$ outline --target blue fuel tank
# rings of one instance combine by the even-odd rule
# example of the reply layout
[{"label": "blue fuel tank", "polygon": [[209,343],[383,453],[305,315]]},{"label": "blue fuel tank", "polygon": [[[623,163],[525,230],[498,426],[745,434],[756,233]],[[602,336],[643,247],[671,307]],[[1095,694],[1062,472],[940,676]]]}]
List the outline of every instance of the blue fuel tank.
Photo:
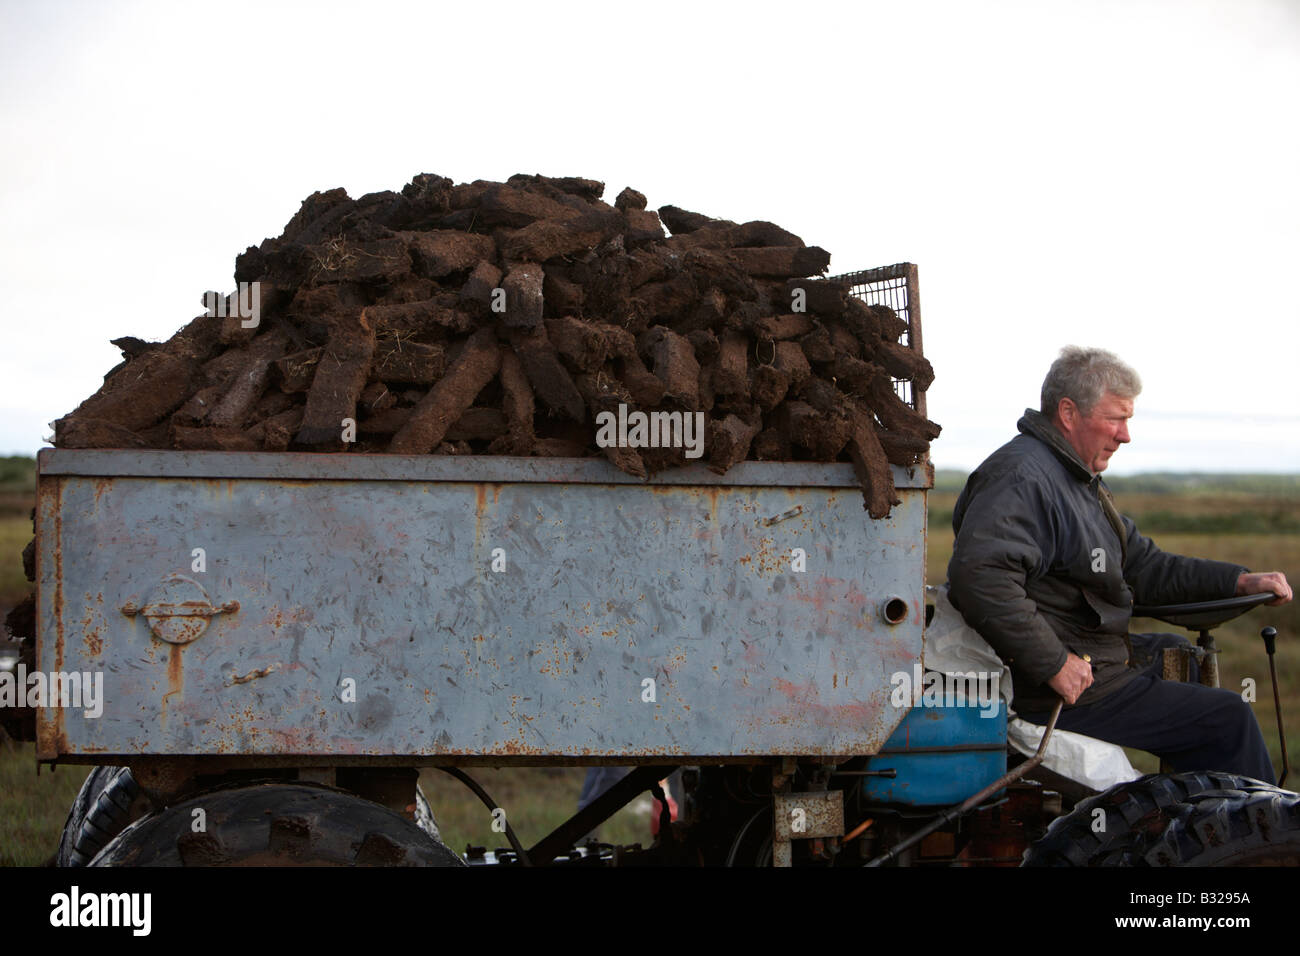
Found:
[{"label": "blue fuel tank", "polygon": [[869,761],[868,770],[897,770],[894,778],[874,776],[864,778],[864,793],[869,802],[913,806],[933,806],[959,803],[1005,774],[1007,767],[1007,717],[1005,701],[1000,698],[980,707],[976,701],[950,706],[914,706],[889,738],[880,752]]}]

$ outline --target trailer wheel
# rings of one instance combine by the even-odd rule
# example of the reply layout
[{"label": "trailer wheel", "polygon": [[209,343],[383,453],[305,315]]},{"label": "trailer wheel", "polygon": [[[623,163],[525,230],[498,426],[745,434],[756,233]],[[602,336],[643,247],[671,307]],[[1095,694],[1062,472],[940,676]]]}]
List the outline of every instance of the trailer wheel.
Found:
[{"label": "trailer wheel", "polygon": [[80,867],[88,865],[103,847],[131,823],[146,814],[152,805],[141,791],[129,768],[98,766],[91,770],[74,801],[61,836],[54,864],[60,867]]},{"label": "trailer wheel", "polygon": [[346,792],[318,785],[268,783],[214,790],[189,799],[141,819],[117,835],[90,863],[94,866],[464,866],[459,856],[400,814]]},{"label": "trailer wheel", "polygon": [[1114,787],[1077,804],[1071,812],[1053,821],[1045,835],[1025,851],[1021,866],[1053,866],[1074,867],[1132,865],[1139,845],[1164,833],[1176,811],[1199,793],[1226,791],[1287,793],[1259,781],[1233,774],[1206,771],[1175,774],[1152,774]]}]

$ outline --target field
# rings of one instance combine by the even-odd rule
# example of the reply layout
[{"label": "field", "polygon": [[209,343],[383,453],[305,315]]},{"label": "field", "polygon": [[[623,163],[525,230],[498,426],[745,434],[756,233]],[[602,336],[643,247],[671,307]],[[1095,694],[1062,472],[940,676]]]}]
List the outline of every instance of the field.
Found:
[{"label": "field", "polygon": [[[1284,570],[1293,582],[1300,579],[1300,478],[1289,476],[1147,476],[1110,481],[1120,508],[1165,550],[1237,562],[1256,570]],[[71,765],[36,775],[32,744],[0,743],[0,865],[40,865],[53,853],[70,804],[87,770]],[[1258,630],[1269,623],[1279,630],[1277,665],[1285,715],[1291,728],[1290,759],[1300,763],[1300,730],[1295,711],[1300,696],[1300,602],[1280,608],[1261,608],[1217,630],[1223,686],[1237,688],[1249,677],[1257,686],[1255,710],[1276,765],[1280,767],[1280,751],[1267,664]],[[471,773],[507,812],[523,843],[533,843],[574,811],[585,771],[573,767],[520,770],[477,769]],[[18,555],[31,536],[30,513],[34,483],[30,459],[0,459],[0,613],[6,612],[28,589]],[[492,831],[490,813],[458,782],[437,770],[424,770],[420,777],[448,844],[459,851],[470,844],[494,848],[506,845],[504,835]],[[929,583],[943,582],[952,546],[951,515],[962,477],[942,472],[931,495],[927,561]],[[598,834],[603,841],[649,845],[649,800],[641,799],[606,823]],[[1140,770],[1156,770],[1155,758],[1134,752],[1130,757]],[[1157,622],[1134,621],[1134,631],[1173,630]]]}]

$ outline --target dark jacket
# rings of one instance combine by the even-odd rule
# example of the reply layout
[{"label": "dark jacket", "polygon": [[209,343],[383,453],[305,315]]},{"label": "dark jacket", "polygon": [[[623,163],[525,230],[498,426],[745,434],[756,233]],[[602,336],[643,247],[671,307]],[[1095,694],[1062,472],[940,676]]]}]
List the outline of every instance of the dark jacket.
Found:
[{"label": "dark jacket", "polygon": [[1016,709],[1031,711],[1049,710],[1058,697],[1045,683],[1065,665],[1068,650],[1092,663],[1094,680],[1075,705],[1090,704],[1118,690],[1137,673],[1129,667],[1127,634],[1133,604],[1166,604],[1232,597],[1242,566],[1167,554],[1138,532],[1132,521],[1103,506],[1101,495],[1110,496],[1100,476],[1094,475],[1045,416],[1029,409],[1017,425],[1022,434],[995,452],[971,475],[955,506],[953,523],[956,539],[948,573],[951,602],[1012,669]]}]

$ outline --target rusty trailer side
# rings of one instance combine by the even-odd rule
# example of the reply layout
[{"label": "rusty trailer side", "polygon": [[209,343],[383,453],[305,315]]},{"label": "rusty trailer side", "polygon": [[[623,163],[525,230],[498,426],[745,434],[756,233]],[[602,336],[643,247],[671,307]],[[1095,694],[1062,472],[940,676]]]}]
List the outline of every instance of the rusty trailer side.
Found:
[{"label": "rusty trailer side", "polygon": [[101,713],[85,706],[44,706],[37,719],[39,758],[117,764],[129,757],[225,757],[256,766],[292,763],[514,764],[739,762],[774,755],[845,756],[876,753],[906,712],[890,705],[890,674],[910,671],[922,650],[927,466],[893,469],[902,502],[886,520],[869,520],[850,465],[745,462],[720,477],[697,465],[638,482],[600,460],[48,450],[39,453],[37,666],[42,672],[102,681]]}]

